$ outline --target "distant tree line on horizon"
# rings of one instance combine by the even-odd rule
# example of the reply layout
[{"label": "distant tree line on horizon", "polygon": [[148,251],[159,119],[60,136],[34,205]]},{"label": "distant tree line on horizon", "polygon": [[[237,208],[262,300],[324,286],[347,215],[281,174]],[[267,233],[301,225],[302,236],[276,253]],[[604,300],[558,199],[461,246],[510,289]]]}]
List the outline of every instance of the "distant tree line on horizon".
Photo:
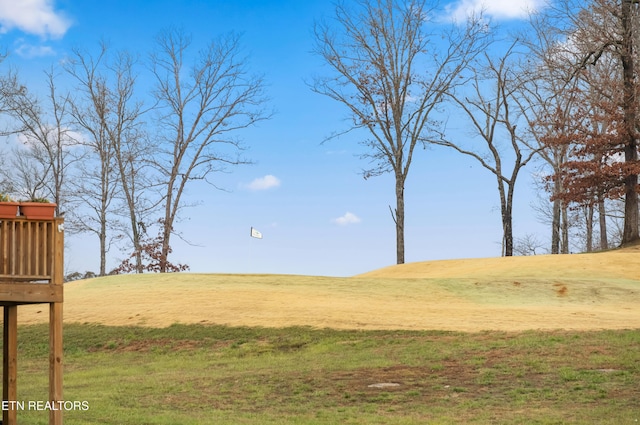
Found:
[{"label": "distant tree line on horizon", "polygon": [[[635,0],[560,0],[530,16],[530,21],[508,39],[498,39],[492,23],[483,15],[471,16],[466,22],[442,23],[443,11],[424,0],[359,0],[337,4],[333,18],[316,23],[314,51],[327,66],[309,84],[310,90],[335,100],[346,109],[350,124],[326,137],[329,141],[354,130],[361,137],[369,167],[362,171],[365,179],[392,172],[395,180],[395,206],[389,206],[396,231],[396,263],[405,263],[405,186],[417,147],[441,146],[473,159],[495,177],[502,227],[502,256],[569,252],[573,249],[592,251],[639,240],[638,80],[637,70],[640,12]],[[22,143],[5,156],[0,172],[0,192],[27,197],[46,197],[56,202],[59,214],[64,212],[69,231],[95,234],[99,242],[100,265],[97,274],[182,271],[189,266],[170,262],[172,236],[181,236],[175,225],[187,204],[183,196],[190,182],[203,181],[215,185],[214,174],[248,162],[237,133],[270,116],[263,77],[249,72],[249,58],[241,55],[240,37],[232,33],[214,39],[196,54],[190,36],[180,29],[168,29],[157,35],[155,48],[144,61],[127,51],[115,51],[102,42],[96,51],[75,49],[65,65],[45,71],[48,91],[38,96],[10,69],[0,79],[0,110],[7,124],[2,134],[15,137]],[[513,203],[519,172],[535,163],[541,201],[535,208],[550,227],[550,243],[545,247],[534,234],[514,238]],[[107,270],[107,257],[113,245],[126,246],[131,254],[112,270]],[[465,133],[450,126],[449,116],[464,117]]]}]

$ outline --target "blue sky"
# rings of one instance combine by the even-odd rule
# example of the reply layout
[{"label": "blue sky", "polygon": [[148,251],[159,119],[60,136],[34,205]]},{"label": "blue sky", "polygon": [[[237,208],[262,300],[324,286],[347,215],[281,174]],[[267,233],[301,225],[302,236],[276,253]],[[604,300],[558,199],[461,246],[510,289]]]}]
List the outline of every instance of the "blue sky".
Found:
[{"label": "blue sky", "polygon": [[[358,158],[357,133],[322,144],[322,140],[331,132],[343,128],[344,109],[339,104],[312,92],[304,82],[322,71],[320,60],[311,54],[313,22],[332,15],[332,2],[325,0],[146,0],[32,0],[28,1],[0,0],[0,44],[11,54],[4,64],[16,67],[30,88],[45,84],[42,71],[63,60],[73,46],[94,50],[102,38],[116,48],[125,48],[143,55],[152,48],[155,33],[170,26],[182,26],[193,35],[194,43],[203,45],[216,36],[231,31],[240,32],[251,70],[264,75],[275,116],[238,135],[249,148],[247,154],[255,164],[234,168],[232,173],[218,175],[215,183],[225,191],[196,183],[189,188],[188,200],[200,204],[185,211],[177,227],[188,243],[175,239],[173,261],[189,263],[193,272],[272,273],[348,276],[395,263],[395,232],[388,205],[394,205],[393,180],[390,175],[364,180],[359,173],[367,164]],[[471,160],[439,147],[418,151],[406,184],[406,262],[453,258],[500,256],[501,223],[495,177]],[[535,232],[544,240],[548,229],[539,223],[529,205],[534,195],[529,176],[533,168],[524,170],[517,188],[514,217],[515,237]],[[68,237],[67,269],[80,271],[97,270],[97,244],[89,237]],[[525,9],[541,8],[542,0],[493,0],[484,2],[484,10],[507,27],[519,23]],[[483,6],[476,0],[445,1],[446,13],[456,16]],[[249,237],[251,225],[263,233],[263,240]]]}]

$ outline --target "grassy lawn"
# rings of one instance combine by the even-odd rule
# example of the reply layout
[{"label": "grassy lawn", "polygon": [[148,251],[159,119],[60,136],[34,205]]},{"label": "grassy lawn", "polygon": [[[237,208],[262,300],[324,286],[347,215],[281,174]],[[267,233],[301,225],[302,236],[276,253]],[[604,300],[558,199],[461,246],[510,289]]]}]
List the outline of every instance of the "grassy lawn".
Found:
[{"label": "grassy lawn", "polygon": [[[86,401],[90,409],[65,411],[65,424],[169,424],[457,424],[461,423],[550,424],[568,423],[631,424],[640,422],[640,332],[635,330],[579,332],[465,333],[425,331],[357,331],[317,330],[303,327],[277,329],[196,325],[174,325],[167,328],[121,327],[65,324],[65,401]],[[18,387],[19,401],[47,400],[48,370],[48,338],[46,325],[27,325],[19,328],[19,358]],[[48,424],[46,411],[20,411],[18,417],[20,424]]]}]

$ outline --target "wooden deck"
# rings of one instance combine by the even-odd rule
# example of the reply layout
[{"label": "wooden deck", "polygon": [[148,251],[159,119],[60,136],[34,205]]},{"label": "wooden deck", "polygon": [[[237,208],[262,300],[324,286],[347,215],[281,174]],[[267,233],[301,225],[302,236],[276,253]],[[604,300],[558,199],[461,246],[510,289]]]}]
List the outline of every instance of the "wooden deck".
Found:
[{"label": "wooden deck", "polygon": [[[8,219],[0,219],[0,305],[4,307],[3,334],[3,401],[19,401],[17,390],[17,340],[18,306],[23,304],[46,303],[50,304],[49,337],[50,352],[49,401],[54,402],[63,401],[62,392],[62,334],[64,224],[62,217],[48,220],[30,220],[20,217]],[[2,410],[2,425],[17,425],[17,409]],[[49,424],[62,425],[62,410],[50,410],[49,415]]]}]

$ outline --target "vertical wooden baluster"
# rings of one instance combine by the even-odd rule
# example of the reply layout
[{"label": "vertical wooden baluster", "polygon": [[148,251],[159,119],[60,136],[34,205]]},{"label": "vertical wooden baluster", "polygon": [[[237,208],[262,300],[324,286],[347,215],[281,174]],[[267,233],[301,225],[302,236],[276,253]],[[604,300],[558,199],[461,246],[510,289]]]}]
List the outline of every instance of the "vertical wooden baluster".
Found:
[{"label": "vertical wooden baluster", "polygon": [[[3,341],[3,400],[12,401],[17,401],[17,305],[4,306]],[[13,409],[8,410],[3,410],[3,419],[2,424],[9,425],[17,425],[17,410]]]}]

